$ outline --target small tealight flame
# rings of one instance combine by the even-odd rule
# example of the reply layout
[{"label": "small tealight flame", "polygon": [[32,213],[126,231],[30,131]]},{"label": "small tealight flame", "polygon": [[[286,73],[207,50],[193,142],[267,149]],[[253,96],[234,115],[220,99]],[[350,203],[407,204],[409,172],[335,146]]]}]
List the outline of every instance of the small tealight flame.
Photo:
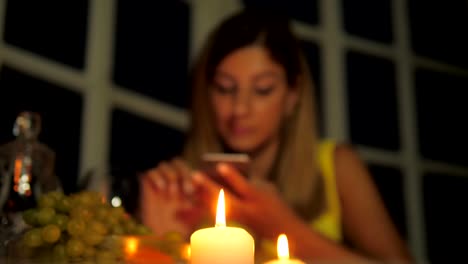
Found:
[{"label": "small tealight flame", "polygon": [[139,242],[137,238],[129,237],[131,238],[126,239],[125,247],[125,251],[128,255],[132,255],[136,253],[138,248],[138,242]]},{"label": "small tealight flame", "polygon": [[277,241],[277,251],[278,259],[282,260],[286,260],[289,259],[289,253],[288,240],[286,235],[284,234],[280,234]]},{"label": "small tealight flame", "polygon": [[222,188],[219,194],[217,206],[216,218],[216,222],[215,226],[218,227],[226,227],[225,207],[225,205],[224,192]]},{"label": "small tealight flame", "polygon": [[191,254],[191,249],[190,244],[184,244],[181,248],[181,255],[182,259],[187,260],[187,261],[190,260]]}]

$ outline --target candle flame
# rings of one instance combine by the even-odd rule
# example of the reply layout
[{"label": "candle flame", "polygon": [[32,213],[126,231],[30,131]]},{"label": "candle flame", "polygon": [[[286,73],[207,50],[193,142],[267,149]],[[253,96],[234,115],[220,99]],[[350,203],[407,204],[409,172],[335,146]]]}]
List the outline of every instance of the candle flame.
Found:
[{"label": "candle flame", "polygon": [[139,242],[137,238],[131,237],[126,240],[125,248],[125,252],[129,255],[132,255],[136,253],[137,251]]},{"label": "candle flame", "polygon": [[191,254],[191,248],[190,244],[184,244],[181,248],[181,255],[182,259],[187,260],[187,261],[190,260]]},{"label": "candle flame", "polygon": [[225,209],[225,205],[224,192],[222,188],[219,193],[218,201],[217,206],[216,218],[216,222],[215,226],[218,227],[224,227],[226,226]]},{"label": "candle flame", "polygon": [[284,234],[280,234],[277,241],[277,251],[278,259],[282,260],[289,259],[289,253],[288,240],[286,235]]}]

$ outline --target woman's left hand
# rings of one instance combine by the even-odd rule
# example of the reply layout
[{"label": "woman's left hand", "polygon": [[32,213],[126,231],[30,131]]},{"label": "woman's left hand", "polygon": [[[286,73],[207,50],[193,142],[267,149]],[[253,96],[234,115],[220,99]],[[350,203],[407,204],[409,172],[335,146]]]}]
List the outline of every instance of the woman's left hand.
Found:
[{"label": "woman's left hand", "polygon": [[139,177],[140,189],[139,206],[140,212],[140,217],[143,223],[151,228],[155,234],[160,235],[173,231],[180,233],[184,238],[188,238],[195,226],[199,224],[206,211],[201,209],[196,200],[197,195],[190,180],[191,169],[186,162],[178,158],[172,160],[160,162],[156,168],[147,171]]},{"label": "woman's left hand", "polygon": [[220,163],[217,167],[219,174],[231,188],[226,188],[218,184],[202,172],[196,172],[193,177],[194,182],[204,191],[204,197],[207,203],[212,203],[217,200],[218,195],[221,188],[225,190],[227,212],[229,220],[234,220],[246,226],[258,235],[268,238],[275,239],[279,233],[286,232],[283,229],[292,223],[296,223],[301,220],[295,214],[280,197],[274,185],[266,181],[254,180],[249,181],[233,167],[227,164]]}]

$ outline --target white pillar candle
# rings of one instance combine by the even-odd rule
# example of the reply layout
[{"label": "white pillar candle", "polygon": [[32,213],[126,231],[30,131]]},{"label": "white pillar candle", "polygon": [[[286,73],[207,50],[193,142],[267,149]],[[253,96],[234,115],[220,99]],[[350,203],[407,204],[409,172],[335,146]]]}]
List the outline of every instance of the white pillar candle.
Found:
[{"label": "white pillar candle", "polygon": [[191,257],[191,264],[254,264],[254,239],[247,231],[241,228],[226,226],[225,213],[224,193],[222,189],[219,194],[215,227],[202,229],[195,231],[191,236]]},{"label": "white pillar candle", "polygon": [[269,261],[264,264],[306,264],[302,261],[297,259],[290,259],[289,254],[289,249],[287,237],[285,234],[281,234],[278,238],[277,245],[277,251],[278,259]]}]

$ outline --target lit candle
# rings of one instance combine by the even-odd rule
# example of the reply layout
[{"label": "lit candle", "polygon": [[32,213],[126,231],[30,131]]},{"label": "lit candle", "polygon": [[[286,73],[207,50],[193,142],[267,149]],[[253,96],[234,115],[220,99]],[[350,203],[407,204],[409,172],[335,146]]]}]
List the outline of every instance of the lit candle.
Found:
[{"label": "lit candle", "polygon": [[305,263],[297,259],[290,259],[289,254],[288,240],[285,234],[281,234],[278,238],[277,245],[277,251],[278,259],[276,260],[272,260],[265,263],[266,264],[305,264]]},{"label": "lit candle", "polygon": [[134,256],[138,249],[139,240],[135,237],[128,237],[125,241],[125,252],[127,256],[128,257]]},{"label": "lit candle", "polygon": [[155,242],[159,242],[159,239],[153,236],[127,236],[124,240],[122,245],[125,259],[124,263],[141,264],[149,263],[168,264],[174,264],[175,262],[174,258],[156,248],[155,247]]},{"label": "lit candle", "polygon": [[215,227],[202,229],[195,231],[191,236],[191,257],[191,264],[217,264],[221,263],[226,264],[254,264],[254,239],[247,231],[241,228],[226,226],[224,194],[222,189],[219,194],[216,217],[216,223]]}]

